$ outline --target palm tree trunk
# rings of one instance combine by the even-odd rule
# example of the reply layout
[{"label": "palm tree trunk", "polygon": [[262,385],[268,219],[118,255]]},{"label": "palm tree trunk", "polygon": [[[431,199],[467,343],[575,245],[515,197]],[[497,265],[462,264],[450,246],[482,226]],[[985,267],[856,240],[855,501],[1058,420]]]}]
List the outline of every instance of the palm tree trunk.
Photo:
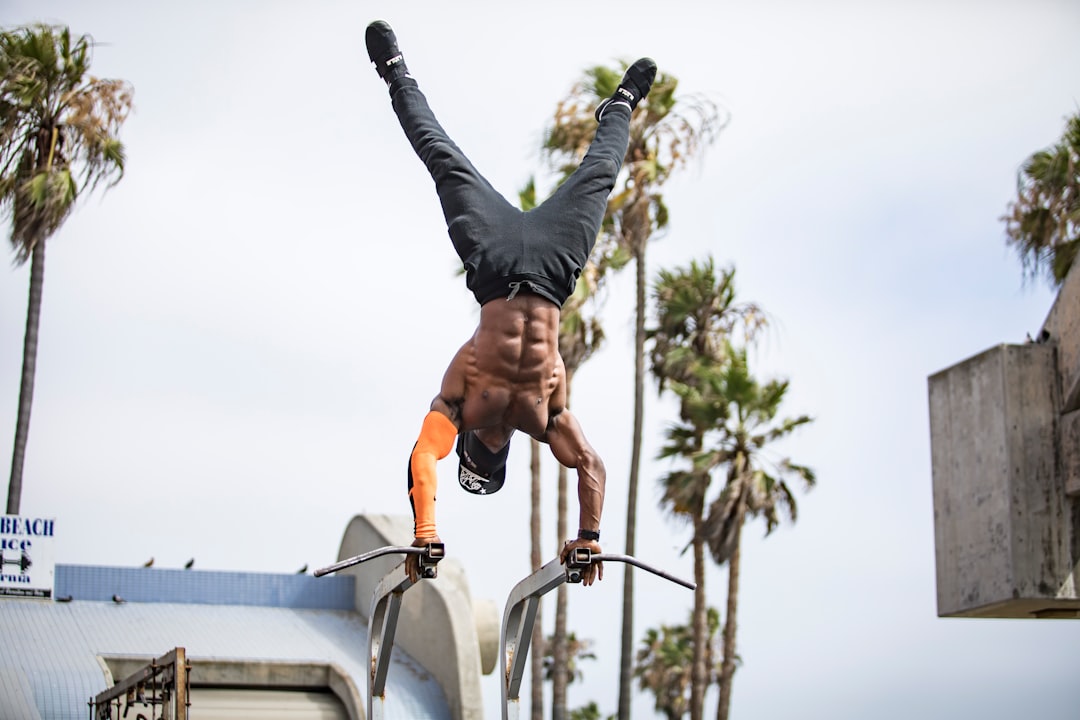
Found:
[{"label": "palm tree trunk", "polygon": [[[552,693],[552,720],[564,720],[567,716],[568,657],[567,638],[567,586],[563,584],[556,589],[556,606],[553,644]],[[567,538],[567,469],[560,464],[558,479],[558,537]]]},{"label": "palm tree trunk", "polygon": [[736,652],[736,617],[741,551],[741,536],[743,523],[745,519],[745,504],[741,502],[737,513],[734,545],[729,561],[729,576],[727,602],[727,615],[723,633],[723,657],[719,682],[720,694],[717,712],[717,720],[728,720],[729,716]]},{"label": "palm tree trunk", "polygon": [[705,545],[702,530],[703,518],[700,512],[693,517],[694,535],[692,543],[695,581],[694,601],[692,623],[693,651],[693,663],[691,677],[691,689],[690,712],[691,720],[703,720],[704,700],[707,685],[706,662],[706,645],[708,641],[706,623],[705,570]]},{"label": "palm tree trunk", "polygon": [[[531,500],[530,527],[531,548],[530,563],[533,573],[542,566],[541,536],[541,517],[540,506],[541,498],[540,475],[540,444],[536,439],[530,439]],[[536,614],[530,643],[532,651],[531,661],[531,705],[530,716],[531,720],[543,720],[544,674],[543,668],[544,648],[544,639],[542,623],[542,600],[537,606]]]},{"label": "palm tree trunk", "polygon": [[[567,590],[564,583],[557,588],[556,596],[555,622],[552,653],[553,665],[552,684],[552,720],[565,720],[567,713],[568,660],[567,635]],[[567,468],[559,463],[558,473],[557,522],[556,536],[560,543],[568,538],[567,521]],[[574,374],[573,368],[566,368],[566,404],[569,408]]]},{"label": "palm tree trunk", "polygon": [[28,305],[24,340],[23,361],[16,428],[6,511],[10,515],[17,515],[20,510],[24,462],[27,445],[36,369],[36,361],[43,288],[45,256],[45,241],[42,237],[32,249]]},{"label": "palm tree trunk", "polygon": [[[628,491],[625,553],[632,556],[635,551],[636,515],[643,421],[645,319],[645,299],[646,279],[643,243],[635,243],[636,292],[635,307],[635,371],[633,436]],[[624,568],[624,577],[618,716],[619,720],[630,720],[630,708],[632,688],[633,626],[634,595],[633,574],[629,568]]]}]

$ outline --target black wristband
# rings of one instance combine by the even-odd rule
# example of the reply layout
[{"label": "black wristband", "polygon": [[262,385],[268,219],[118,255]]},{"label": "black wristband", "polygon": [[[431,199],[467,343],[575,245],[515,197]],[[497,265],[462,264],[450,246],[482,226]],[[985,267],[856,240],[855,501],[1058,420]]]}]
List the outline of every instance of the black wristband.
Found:
[{"label": "black wristband", "polygon": [[579,529],[578,534],[578,538],[583,540],[596,541],[600,540],[600,535],[599,531],[594,531]]}]

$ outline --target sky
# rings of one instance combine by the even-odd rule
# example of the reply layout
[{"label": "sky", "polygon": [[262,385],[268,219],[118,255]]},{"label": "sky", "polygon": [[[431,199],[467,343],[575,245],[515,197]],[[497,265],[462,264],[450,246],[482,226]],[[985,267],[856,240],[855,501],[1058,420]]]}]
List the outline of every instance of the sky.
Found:
[{"label": "sky", "polygon": [[[462,282],[430,179],[405,140],[363,47],[363,29],[376,18],[393,24],[409,66],[446,129],[499,191],[512,200],[531,175],[546,176],[538,145],[556,105],[588,66],[651,55],[687,96],[704,93],[731,115],[714,146],[666,187],[671,228],[648,248],[648,274],[707,258],[735,267],[738,296],[767,310],[772,328],[752,356],[757,375],[791,380],[784,412],[816,418],[775,450],[817,471],[818,487],[798,494],[799,520],[767,537],[759,520],[745,529],[732,717],[765,720],[798,716],[855,719],[1067,717],[1079,704],[1080,624],[1062,621],[944,619],[936,614],[927,376],[997,344],[1021,342],[1040,328],[1055,297],[1044,282],[1026,282],[1001,224],[1024,158],[1059,139],[1066,116],[1080,107],[1080,5],[1065,1],[761,2],[419,3],[6,0],[0,26],[57,21],[96,38],[93,73],[133,83],[136,109],[122,131],[129,165],[118,186],[85,199],[48,246],[39,354],[21,513],[57,518],[57,563],[171,567],[286,572],[333,563],[347,522],[361,512],[408,515],[404,463],[448,361],[474,328],[479,312]],[[613,279],[604,306],[607,346],[576,374],[572,407],[609,470],[602,538],[606,552],[623,552],[633,396],[633,272]],[[452,459],[440,464],[439,531],[450,555],[464,566],[474,596],[502,604],[514,583],[528,574],[528,451],[520,436],[513,443],[507,485],[498,495],[479,499],[456,488]],[[616,709],[622,571],[610,565],[603,583],[570,589],[569,628],[595,642],[596,656],[570,690],[571,707],[595,700],[604,714]],[[636,557],[689,579],[688,530],[657,509],[657,479],[673,466],[654,459],[674,407],[649,386]],[[0,275],[0,438],[14,438],[29,267],[10,264]],[[693,594],[644,573],[637,578],[636,639],[649,627],[687,621]],[[545,546],[555,555],[555,463],[545,456]],[[723,608],[727,568],[710,567],[705,581],[710,604]],[[484,677],[486,717],[498,717],[498,680]],[[634,717],[651,717],[651,697],[635,696]]]}]

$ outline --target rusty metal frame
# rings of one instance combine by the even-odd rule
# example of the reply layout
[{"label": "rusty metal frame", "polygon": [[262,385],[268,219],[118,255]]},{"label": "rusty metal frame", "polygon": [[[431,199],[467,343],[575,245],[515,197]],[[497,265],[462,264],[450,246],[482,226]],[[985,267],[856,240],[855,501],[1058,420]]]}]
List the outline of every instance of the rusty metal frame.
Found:
[{"label": "rusty metal frame", "polygon": [[[133,704],[163,705],[172,701],[173,711],[171,720],[187,720],[190,703],[190,678],[191,664],[187,661],[185,647],[176,647],[171,651],[140,668],[108,689],[96,695],[88,702],[91,720],[119,720]],[[112,714],[114,702],[117,713],[116,719]]]}]

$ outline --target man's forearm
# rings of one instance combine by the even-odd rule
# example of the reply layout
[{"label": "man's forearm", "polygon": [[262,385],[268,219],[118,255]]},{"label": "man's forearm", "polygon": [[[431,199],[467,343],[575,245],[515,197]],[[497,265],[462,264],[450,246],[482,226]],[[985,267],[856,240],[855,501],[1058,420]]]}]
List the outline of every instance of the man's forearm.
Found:
[{"label": "man's forearm", "polygon": [[598,472],[593,468],[578,468],[579,530],[594,532],[599,532],[605,492],[604,493],[605,479],[602,469]]}]

